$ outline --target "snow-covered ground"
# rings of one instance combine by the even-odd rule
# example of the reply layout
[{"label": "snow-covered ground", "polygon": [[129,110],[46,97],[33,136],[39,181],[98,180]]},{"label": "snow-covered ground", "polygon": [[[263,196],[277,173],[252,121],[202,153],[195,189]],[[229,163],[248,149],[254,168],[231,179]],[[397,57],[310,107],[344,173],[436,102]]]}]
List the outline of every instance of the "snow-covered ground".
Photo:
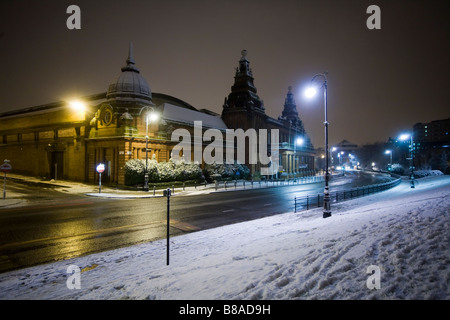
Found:
[{"label": "snow-covered ground", "polygon": [[[321,209],[278,215],[261,219],[188,234],[171,238],[170,265],[166,267],[166,241],[164,240],[0,274],[0,299],[295,299],[450,299],[450,232],[450,176],[420,178],[414,190],[407,181],[388,191],[333,205],[333,216],[323,220]],[[69,289],[67,283],[74,285],[74,274],[67,270],[72,264],[80,267],[80,289]],[[369,289],[367,284],[376,284],[379,278],[380,289]],[[369,267],[380,270],[379,275],[367,273]]]}]

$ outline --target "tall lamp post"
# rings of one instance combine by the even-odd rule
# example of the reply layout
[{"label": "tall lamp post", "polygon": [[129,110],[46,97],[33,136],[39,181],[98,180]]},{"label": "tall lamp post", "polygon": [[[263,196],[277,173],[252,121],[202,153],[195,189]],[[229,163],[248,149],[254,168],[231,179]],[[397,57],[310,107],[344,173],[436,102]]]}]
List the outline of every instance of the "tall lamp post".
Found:
[{"label": "tall lamp post", "polygon": [[153,110],[155,109],[150,109],[152,110],[145,115],[146,119],[146,134],[145,138],[146,142],[146,162],[144,176],[144,191],[148,191],[149,189],[148,183],[149,179],[148,170],[148,128],[149,122],[153,122],[157,121],[159,117],[158,113]]},{"label": "tall lamp post", "polygon": [[331,217],[330,199],[329,188],[329,181],[330,177],[329,172],[329,158],[328,135],[328,126],[329,124],[327,118],[327,72],[325,72],[320,74],[316,74],[311,80],[311,84],[309,88],[305,92],[306,97],[311,98],[315,96],[317,92],[317,88],[313,85],[314,81],[318,78],[322,78],[322,85],[319,87],[324,89],[324,107],[325,119],[324,123],[325,129],[325,165],[326,169],[325,176],[324,199],[323,218]]},{"label": "tall lamp post", "polygon": [[410,174],[411,188],[415,188],[415,183],[414,178],[415,180],[414,173],[414,150],[413,135],[411,134],[402,134],[401,136],[400,134],[399,140],[403,141],[410,140],[410,147],[409,145],[410,153],[410,158],[407,159],[410,161]]},{"label": "tall lamp post", "polygon": [[294,173],[297,177],[299,170],[299,164],[300,164],[297,157],[297,145],[300,146],[302,146],[304,143],[304,139],[300,137],[297,137],[294,142]]},{"label": "tall lamp post", "polygon": [[392,169],[392,150],[387,150],[386,149],[385,154],[389,154],[390,155],[390,159],[389,166],[388,168]]}]

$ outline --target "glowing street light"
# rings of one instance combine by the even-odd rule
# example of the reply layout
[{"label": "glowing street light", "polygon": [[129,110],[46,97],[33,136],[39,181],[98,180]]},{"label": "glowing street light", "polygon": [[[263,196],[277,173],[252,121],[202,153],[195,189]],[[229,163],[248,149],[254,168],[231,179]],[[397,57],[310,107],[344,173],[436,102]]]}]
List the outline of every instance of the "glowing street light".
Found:
[{"label": "glowing street light", "polygon": [[329,181],[330,177],[329,170],[329,159],[328,136],[328,126],[329,124],[327,118],[327,72],[321,74],[316,74],[311,80],[310,87],[306,89],[304,93],[307,98],[313,98],[317,93],[317,86],[314,85],[314,81],[318,78],[323,78],[322,83],[320,87],[324,89],[324,103],[325,119],[324,123],[325,129],[325,160],[326,168],[325,177],[324,198],[323,219],[331,216],[330,200],[329,187]]},{"label": "glowing street light", "polygon": [[73,101],[69,101],[69,105],[72,109],[73,110],[77,112],[82,112],[86,111],[87,108],[85,103],[83,101],[77,100],[71,100]]},{"label": "glowing street light", "polygon": [[317,93],[317,89],[314,87],[308,87],[305,91],[304,93],[307,98],[313,98]]},{"label": "glowing street light", "polygon": [[392,165],[392,150],[387,150],[386,149],[385,154],[389,154],[390,156],[390,165]]},{"label": "glowing street light", "polygon": [[302,137],[298,137],[295,139],[294,146],[294,173],[297,174],[299,166],[299,161],[296,155],[297,155],[296,147],[298,146],[302,146],[304,143],[304,139]]},{"label": "glowing street light", "polygon": [[150,108],[150,111],[145,115],[146,123],[146,134],[145,138],[146,142],[146,162],[144,176],[144,191],[148,191],[149,189],[148,183],[149,179],[148,170],[148,127],[149,123],[158,121],[159,117],[159,114],[152,108]]},{"label": "glowing street light", "polygon": [[404,133],[406,134],[402,134],[399,136],[399,140],[404,141],[410,140],[410,147],[409,145],[410,153],[410,158],[406,158],[410,161],[410,170],[411,174],[410,176],[411,184],[411,188],[415,188],[414,175],[414,151],[413,153],[414,146],[413,139],[413,135],[408,133]]}]

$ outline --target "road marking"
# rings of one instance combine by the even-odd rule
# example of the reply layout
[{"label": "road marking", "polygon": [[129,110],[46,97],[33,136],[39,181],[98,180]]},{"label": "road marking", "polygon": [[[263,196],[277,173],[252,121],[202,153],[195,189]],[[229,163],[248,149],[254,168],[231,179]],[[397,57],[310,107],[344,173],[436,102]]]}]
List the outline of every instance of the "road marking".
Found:
[{"label": "road marking", "polygon": [[235,209],[230,209],[222,211],[223,213],[235,211]]},{"label": "road marking", "polygon": [[264,206],[269,206],[273,204],[271,203],[267,203],[267,204],[262,205]]}]

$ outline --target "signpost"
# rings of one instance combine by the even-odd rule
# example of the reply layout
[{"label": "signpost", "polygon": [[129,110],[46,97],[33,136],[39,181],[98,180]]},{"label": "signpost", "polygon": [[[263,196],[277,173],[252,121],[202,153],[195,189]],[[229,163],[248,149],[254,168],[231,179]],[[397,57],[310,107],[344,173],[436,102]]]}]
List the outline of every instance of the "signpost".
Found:
[{"label": "signpost", "polygon": [[104,171],[105,169],[105,165],[101,163],[96,167],[96,169],[99,174],[99,193],[101,193],[101,175]]},{"label": "signpost", "polygon": [[167,189],[163,191],[163,195],[167,197],[167,254],[166,265],[169,265],[169,245],[170,227],[170,202],[171,190],[172,189],[168,188]]},{"label": "signpost", "polygon": [[12,166],[9,163],[10,161],[6,159],[5,159],[3,164],[0,167],[0,171],[3,172],[4,172],[4,182],[3,195],[3,199],[6,199],[6,179],[7,173],[11,171],[12,170]]}]

